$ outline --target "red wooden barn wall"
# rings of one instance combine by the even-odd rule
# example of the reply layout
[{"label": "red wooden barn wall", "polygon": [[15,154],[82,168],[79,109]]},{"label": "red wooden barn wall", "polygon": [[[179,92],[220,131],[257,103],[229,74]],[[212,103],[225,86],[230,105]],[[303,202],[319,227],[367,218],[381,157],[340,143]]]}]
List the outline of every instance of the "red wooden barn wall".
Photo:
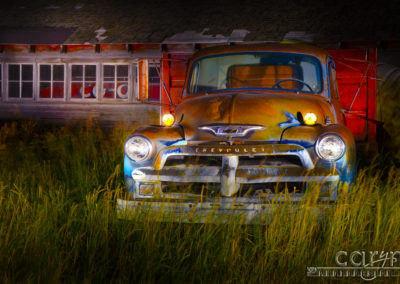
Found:
[{"label": "red wooden barn wall", "polygon": [[345,114],[346,124],[355,136],[356,140],[361,141],[376,139],[376,124],[361,117],[369,118],[375,120],[376,118],[376,96],[377,84],[376,80],[377,60],[377,50],[374,48],[359,48],[357,49],[341,49],[329,50],[335,62],[340,100],[345,110],[349,110],[351,105],[351,110]]},{"label": "red wooden barn wall", "polygon": [[[192,54],[186,53],[176,53],[172,54],[164,54],[162,60],[163,82],[164,80],[165,85],[171,96],[172,101],[175,105],[179,103],[181,99],[186,73],[187,65],[188,61]],[[167,94],[164,88],[162,86],[162,103],[168,106],[169,100]],[[170,108],[167,106],[163,106],[163,114],[169,112]]]}]

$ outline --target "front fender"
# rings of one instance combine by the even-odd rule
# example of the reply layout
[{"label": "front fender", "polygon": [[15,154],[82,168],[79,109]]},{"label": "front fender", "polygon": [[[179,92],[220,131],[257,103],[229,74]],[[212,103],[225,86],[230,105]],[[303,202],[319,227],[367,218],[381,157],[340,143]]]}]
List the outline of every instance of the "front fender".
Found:
[{"label": "front fender", "polygon": [[[297,144],[306,148],[313,160],[315,166],[318,166],[328,168],[334,168],[339,170],[341,182],[353,183],[356,172],[356,154],[355,143],[353,135],[347,127],[339,124],[332,124],[330,125],[319,125],[309,126],[303,125],[290,127],[285,129],[282,134],[280,143],[285,144]],[[329,133],[336,134],[342,137],[346,145],[346,150],[343,156],[336,161],[326,161],[318,157],[315,149],[316,143],[320,137]]]},{"label": "front fender", "polygon": [[162,147],[174,145],[180,141],[184,141],[185,138],[183,128],[178,124],[169,127],[153,125],[141,127],[136,130],[132,132],[130,136],[135,135],[141,135],[146,137],[154,144],[156,144],[152,146],[160,146]]},{"label": "front fender", "polygon": [[159,126],[153,125],[141,127],[137,129],[130,134],[128,138],[134,135],[139,135],[143,136],[147,138],[151,141],[152,147],[152,151],[150,155],[150,158],[145,161],[140,162],[136,162],[132,160],[126,155],[124,155],[124,174],[127,185],[128,191],[133,191],[133,181],[131,175],[132,171],[138,167],[148,166],[152,166],[154,163],[158,153],[165,147],[173,145],[185,145],[185,139],[183,129],[178,123],[170,127]]}]

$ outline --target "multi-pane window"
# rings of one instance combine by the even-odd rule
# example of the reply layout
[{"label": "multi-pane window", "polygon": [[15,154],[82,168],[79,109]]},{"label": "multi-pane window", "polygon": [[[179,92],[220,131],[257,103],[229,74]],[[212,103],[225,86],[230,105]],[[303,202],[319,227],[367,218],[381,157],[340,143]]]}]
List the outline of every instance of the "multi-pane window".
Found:
[{"label": "multi-pane window", "polygon": [[128,65],[103,65],[103,99],[127,99],[129,94],[128,89]]},{"label": "multi-pane window", "polygon": [[[140,73],[133,69],[129,63],[122,63],[122,64],[93,62],[86,64],[74,63],[70,64],[56,63],[40,63],[36,64],[22,63],[7,63],[4,65],[0,62],[0,98],[5,96],[10,99],[62,100],[60,101],[79,100],[104,102],[119,101],[128,102],[134,92],[135,87],[140,84],[137,81],[131,82],[130,78]],[[159,101],[161,93],[161,81],[159,77],[159,70],[153,65],[147,66],[144,72],[144,84],[145,88],[143,93],[146,100]],[[6,78],[5,82],[1,79]]]},{"label": "multi-pane window", "polygon": [[71,66],[71,99],[97,99],[96,88],[96,65],[75,65],[75,64]]},{"label": "multi-pane window", "polygon": [[148,81],[149,79],[149,90],[148,99],[150,100],[154,100],[159,101],[160,99],[160,79],[157,68],[153,66],[149,66],[148,70],[149,74]]},{"label": "multi-pane window", "polygon": [[42,64],[39,68],[39,98],[47,98],[60,99],[64,98],[64,65],[60,64]]},{"label": "multi-pane window", "polygon": [[8,64],[8,98],[33,98],[33,64]]}]

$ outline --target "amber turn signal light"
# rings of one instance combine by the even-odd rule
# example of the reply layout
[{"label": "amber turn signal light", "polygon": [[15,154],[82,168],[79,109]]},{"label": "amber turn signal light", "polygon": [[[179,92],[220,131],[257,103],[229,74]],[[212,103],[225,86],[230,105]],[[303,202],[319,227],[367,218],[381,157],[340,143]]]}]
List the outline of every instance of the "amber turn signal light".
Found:
[{"label": "amber turn signal light", "polygon": [[307,113],[304,117],[304,121],[306,125],[314,125],[316,123],[317,119],[316,115],[315,114],[310,112],[311,113]]},{"label": "amber turn signal light", "polygon": [[169,126],[173,125],[175,121],[175,117],[172,114],[168,113],[169,114],[164,114],[162,118],[162,121],[165,126]]}]

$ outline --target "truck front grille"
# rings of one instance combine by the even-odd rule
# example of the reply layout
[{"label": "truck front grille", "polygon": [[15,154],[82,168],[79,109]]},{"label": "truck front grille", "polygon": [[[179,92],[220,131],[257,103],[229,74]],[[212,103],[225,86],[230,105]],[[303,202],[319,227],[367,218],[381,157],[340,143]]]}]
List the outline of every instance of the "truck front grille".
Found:
[{"label": "truck front grille", "polygon": [[240,189],[238,193],[237,193],[239,197],[243,197],[250,196],[248,197],[258,196],[261,194],[267,194],[286,193],[284,192],[293,193],[304,193],[306,188],[306,183],[302,183],[298,182],[295,183],[291,182],[284,182],[280,183],[262,183],[246,184],[242,184]]},{"label": "truck front grille", "polygon": [[164,166],[164,167],[171,166],[184,165],[191,166],[189,165],[208,166],[221,166],[222,164],[222,157],[220,156],[195,156],[175,155],[171,155],[173,156],[169,156]]},{"label": "truck front grille", "polygon": [[252,157],[246,156],[239,156],[239,166],[275,166],[279,167],[286,166],[294,166],[292,165],[303,166],[299,157],[294,155],[275,155],[273,156],[256,156]]},{"label": "truck front grille", "polygon": [[166,194],[173,193],[183,193],[197,195],[201,196],[202,195],[209,198],[221,196],[219,187],[221,186],[217,183],[195,183],[173,182],[161,182],[161,188],[162,192]]},{"label": "truck front grille", "polygon": [[[292,155],[264,155],[262,156],[256,156],[252,157],[248,156],[239,156],[239,166],[273,166],[277,167],[294,166],[302,166],[301,160],[298,156]],[[184,165],[188,166],[192,165],[201,166],[222,166],[222,156],[199,156],[177,155],[173,155],[168,157],[164,167],[173,166]]]},{"label": "truck front grille", "polygon": [[[306,188],[306,183],[295,183],[284,182],[280,183],[265,183],[243,184],[241,185],[239,190],[236,195],[238,197],[261,197],[269,194],[286,193],[284,192],[293,193],[304,193]],[[183,194],[190,194],[195,195],[202,196],[206,198],[211,198],[220,197],[221,195],[218,183],[193,183],[171,182],[162,182],[161,187],[163,193],[166,194],[178,193]]]}]

